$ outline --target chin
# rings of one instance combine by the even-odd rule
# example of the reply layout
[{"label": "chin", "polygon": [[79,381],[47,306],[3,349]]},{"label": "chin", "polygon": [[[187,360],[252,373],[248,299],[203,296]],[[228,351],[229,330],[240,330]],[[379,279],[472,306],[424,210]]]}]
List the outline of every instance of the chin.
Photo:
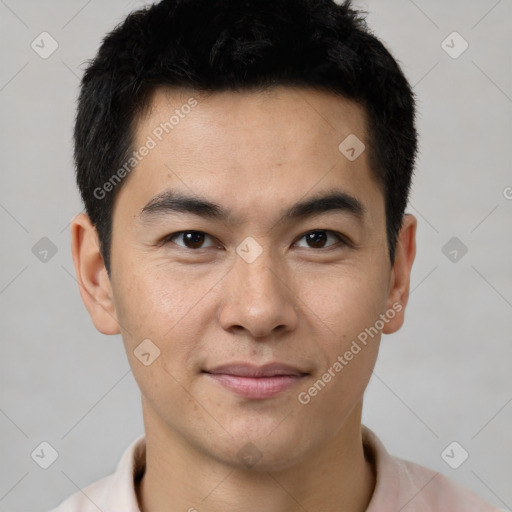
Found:
[{"label": "chin", "polygon": [[[259,419],[257,426],[252,418],[236,422],[236,426],[232,425],[227,429],[233,437],[226,437],[223,443],[214,443],[217,447],[215,458],[232,467],[241,470],[246,470],[258,472],[274,472],[288,469],[299,463],[313,453],[315,433],[304,432],[299,425],[286,424],[285,413],[278,418],[270,418],[266,421]],[[212,444],[208,447],[211,451]]]},{"label": "chin", "polygon": [[216,458],[224,464],[242,472],[246,471],[260,473],[277,472],[286,470],[298,464],[307,457],[307,452],[297,451],[297,444],[289,441],[279,446],[271,446],[267,443],[249,441],[241,444],[237,451],[233,452],[231,448],[228,456],[226,453],[220,454]]}]

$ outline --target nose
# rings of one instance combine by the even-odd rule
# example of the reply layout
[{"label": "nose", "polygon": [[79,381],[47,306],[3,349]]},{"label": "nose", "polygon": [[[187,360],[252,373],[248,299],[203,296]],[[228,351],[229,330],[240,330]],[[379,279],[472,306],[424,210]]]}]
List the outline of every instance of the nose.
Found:
[{"label": "nose", "polygon": [[290,283],[285,272],[279,266],[272,262],[270,257],[264,251],[256,260],[250,263],[237,256],[236,260],[232,269],[227,275],[224,281],[223,299],[219,314],[219,320],[222,328],[234,334],[245,332],[262,341],[295,329],[298,323],[298,317],[296,303],[297,298],[293,290],[293,283]]}]

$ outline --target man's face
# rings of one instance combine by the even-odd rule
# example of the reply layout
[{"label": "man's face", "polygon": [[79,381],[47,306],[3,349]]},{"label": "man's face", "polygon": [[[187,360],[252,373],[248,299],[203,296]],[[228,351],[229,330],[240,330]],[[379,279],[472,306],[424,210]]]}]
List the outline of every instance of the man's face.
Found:
[{"label": "man's face", "polygon": [[[352,133],[369,148],[363,109],[339,97],[307,89],[276,88],[269,92],[218,93],[208,96],[194,95],[198,105],[186,109],[190,94],[158,90],[136,132],[135,150],[147,144],[150,136],[156,144],[128,176],[114,203],[111,282],[113,302],[132,370],[142,392],[146,429],[177,436],[199,452],[232,465],[243,465],[247,450],[257,452],[262,468],[279,468],[299,462],[337,435],[346,421],[354,421],[377,356],[380,332],[354,348],[353,341],[393,306],[390,290],[393,274],[387,254],[384,197],[369,171],[368,150],[352,161],[338,147]],[[205,206],[193,213],[164,198],[167,192],[217,204],[229,217],[208,215]],[[355,200],[318,203],[314,213],[281,217],[295,205],[335,193],[348,195]],[[151,361],[159,348],[160,356],[147,366],[133,353],[145,339],[143,360]],[[161,131],[178,109],[179,121]]]}]

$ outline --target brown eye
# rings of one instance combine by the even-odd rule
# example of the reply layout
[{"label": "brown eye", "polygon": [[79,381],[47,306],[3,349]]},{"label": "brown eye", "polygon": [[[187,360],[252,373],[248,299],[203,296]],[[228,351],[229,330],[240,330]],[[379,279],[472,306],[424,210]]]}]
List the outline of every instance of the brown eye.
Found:
[{"label": "brown eye", "polygon": [[[215,246],[212,242],[210,245],[204,246],[203,245],[206,239],[211,238],[205,233],[198,231],[181,231],[183,232],[176,233],[170,236],[166,241],[171,241],[177,245],[184,248],[193,249],[198,249]],[[181,243],[174,241],[176,240],[181,240]]]},{"label": "brown eye", "polygon": [[[325,230],[316,230],[305,234],[300,238],[306,240],[307,247],[315,249],[320,249],[325,247],[329,247],[336,244],[336,242],[340,242],[345,243],[341,236],[331,231]],[[326,244],[329,239],[330,238],[334,239],[334,243],[326,245]]]}]

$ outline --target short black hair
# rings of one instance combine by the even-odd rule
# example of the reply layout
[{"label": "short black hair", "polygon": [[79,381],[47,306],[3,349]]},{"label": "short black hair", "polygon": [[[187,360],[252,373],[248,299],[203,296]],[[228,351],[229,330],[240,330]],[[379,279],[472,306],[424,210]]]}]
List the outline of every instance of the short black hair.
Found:
[{"label": "short black hair", "polygon": [[89,63],[82,79],[74,133],[77,182],[88,214],[99,235],[101,253],[110,276],[113,202],[122,185],[133,146],[138,117],[148,105],[152,93],[161,86],[201,92],[264,90],[275,86],[306,87],[334,93],[363,106],[367,117],[368,154],[372,173],[383,193],[385,201],[387,242],[390,262],[394,263],[397,238],[407,203],[417,149],[414,94],[399,65],[385,47],[368,29],[363,13],[352,8],[349,0],[340,5],[331,0],[165,0],[133,12],[105,37],[95,58]]}]

